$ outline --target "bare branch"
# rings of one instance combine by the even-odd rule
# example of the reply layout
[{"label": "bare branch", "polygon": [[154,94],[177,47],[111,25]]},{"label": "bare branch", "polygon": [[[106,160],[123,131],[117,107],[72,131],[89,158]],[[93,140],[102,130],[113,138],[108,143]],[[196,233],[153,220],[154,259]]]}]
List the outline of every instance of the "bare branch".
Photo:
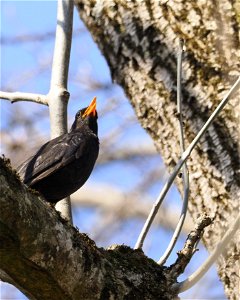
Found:
[{"label": "bare branch", "polygon": [[173,281],[163,274],[164,269],[159,266],[152,260],[147,258],[142,251],[135,251],[126,246],[118,246],[112,247],[108,250],[97,248],[94,242],[85,235],[80,233],[60,216],[50,205],[21,183],[14,172],[10,171],[11,166],[1,158],[0,162],[1,182],[1,201],[0,219],[1,227],[0,268],[15,281],[23,292],[27,291],[30,299],[48,299],[57,300],[62,299],[66,300],[83,299],[108,299],[110,295],[114,299],[132,298],[133,293],[136,299],[164,299],[168,300],[175,299],[176,295],[172,293],[170,287]]},{"label": "bare branch", "polygon": [[184,246],[182,250],[181,251],[176,254],[178,254],[178,258],[176,262],[169,268],[171,270],[170,275],[172,278],[176,278],[181,274],[183,273],[186,267],[187,266],[196,250],[196,246],[202,236],[205,227],[209,226],[212,222],[211,218],[205,214],[204,214],[199,217],[195,226],[194,230],[192,230],[188,236]]},{"label": "bare branch", "polygon": [[[51,82],[50,90],[48,96],[49,102],[49,106],[51,130],[51,138],[54,138],[62,134],[67,132],[67,105],[70,94],[67,90],[68,73],[71,47],[72,35],[73,9],[73,1],[69,0],[58,0],[57,24],[56,31],[56,36],[53,60]],[[72,222],[70,198],[69,197],[58,202],[55,209],[59,210],[64,217]]]},{"label": "bare branch", "polygon": [[[8,283],[16,287],[17,289],[22,290],[22,291],[29,299],[31,298],[32,300],[36,300],[36,298],[32,297],[31,296],[27,291],[28,290],[26,290],[19,285],[16,281],[7,274],[4,270],[0,269],[0,281],[7,282]],[[1,282],[0,283],[1,285]]]},{"label": "bare branch", "polygon": [[176,165],[172,173],[168,179],[154,205],[147,219],[136,243],[135,248],[136,249],[142,248],[144,240],[157,213],[167,193],[178,173],[184,163],[190,155],[192,151],[203,135],[207,130],[214,120],[222,110],[227,103],[230,97],[238,88],[240,84],[240,75],[229,91],[225,96],[217,107],[194,139],[188,147],[184,152]]},{"label": "bare branch", "polygon": [[[24,34],[10,37],[4,36],[1,39],[1,44],[4,45],[9,45],[24,43],[38,42],[42,42],[47,40],[52,39],[55,37],[55,33],[54,31],[50,31],[42,34],[40,33],[36,33]],[[84,28],[79,28],[74,30],[73,35],[77,35],[81,33],[86,31],[86,29]]]},{"label": "bare branch", "polygon": [[[183,171],[183,183],[184,189],[183,204],[181,214],[177,225],[171,240],[165,252],[158,262],[160,266],[164,264],[171,253],[179,237],[186,217],[188,205],[189,193],[189,175],[187,167],[187,163],[185,162],[182,169]],[[185,149],[183,126],[182,103],[181,76],[182,78],[182,59],[183,43],[180,39],[179,44],[179,48],[177,68],[177,109],[179,125],[180,147],[181,151],[181,155],[184,153]]]},{"label": "bare branch", "polygon": [[177,284],[174,284],[173,287],[174,289],[179,291],[179,293],[183,292],[189,289],[197,283],[205,274],[214,263],[224,251],[239,228],[240,222],[240,214],[239,214],[234,223],[231,225],[222,239],[218,244],[214,250],[204,263],[200,266],[198,270],[196,271],[190,276],[185,280]]},{"label": "bare branch", "polygon": [[0,91],[0,97],[1,99],[10,100],[11,102],[12,103],[20,101],[27,101],[34,102],[40,104],[48,105],[48,100],[46,96],[47,95],[39,94],[30,93],[18,92],[6,92]]}]

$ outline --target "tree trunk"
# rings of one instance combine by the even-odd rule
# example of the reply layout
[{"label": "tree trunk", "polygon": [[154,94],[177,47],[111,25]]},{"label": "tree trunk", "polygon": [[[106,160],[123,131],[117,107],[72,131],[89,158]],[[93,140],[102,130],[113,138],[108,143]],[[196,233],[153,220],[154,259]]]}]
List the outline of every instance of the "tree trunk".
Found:
[{"label": "tree trunk", "polygon": [[[167,167],[170,172],[178,160],[180,153],[176,107],[176,57],[178,49],[178,38],[184,39],[185,45],[185,52],[183,64],[183,115],[185,122],[185,139],[187,145],[191,142],[226,92],[239,74],[239,50],[237,14],[238,7],[228,0],[210,1],[185,1],[181,0],[161,1],[154,0],[136,1],[127,1],[115,0],[109,1],[75,0],[79,13],[108,62],[112,75],[112,79],[123,87],[133,106],[140,123],[152,137],[158,150],[161,154]],[[194,221],[201,212],[205,212],[214,217],[214,223],[206,231],[203,238],[204,243],[210,252],[218,243],[231,222],[235,219],[238,211],[240,189],[238,136],[239,98],[235,95],[221,114],[209,129],[199,145],[193,152],[188,162],[191,192],[189,209]],[[239,244],[233,241],[224,255],[218,260],[218,273],[224,285],[227,296],[231,299],[237,299],[239,280],[238,276],[239,268],[238,260],[239,254]],[[181,180],[176,183],[181,191]]]}]

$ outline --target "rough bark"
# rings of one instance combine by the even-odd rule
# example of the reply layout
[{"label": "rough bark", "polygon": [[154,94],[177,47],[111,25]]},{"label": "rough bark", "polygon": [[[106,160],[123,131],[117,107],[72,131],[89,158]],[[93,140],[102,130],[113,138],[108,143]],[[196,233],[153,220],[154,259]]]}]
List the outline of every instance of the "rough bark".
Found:
[{"label": "rough bark", "polygon": [[[178,38],[183,38],[186,47],[183,68],[183,111],[185,123],[186,144],[189,144],[210,115],[239,73],[239,48],[237,14],[238,6],[231,0],[209,1],[195,1],[173,0],[159,1],[155,0],[133,1],[112,0],[108,1],[84,0],[75,0],[76,6],[82,19],[85,23],[109,64],[113,80],[122,86],[134,108],[137,116],[141,124],[152,137],[170,172],[179,158],[178,127],[176,112],[176,56],[178,45]],[[210,213],[214,218],[214,222],[204,236],[204,242],[209,252],[213,249],[235,217],[238,210],[240,189],[238,136],[239,100],[236,95],[210,128],[198,147],[193,152],[188,162],[190,174],[191,194],[189,209],[191,214],[195,220],[200,212]],[[239,255],[239,244],[233,241],[223,257],[218,260],[218,272],[224,285],[227,296],[231,299],[237,299],[239,280],[238,276],[239,266],[237,259]],[[181,191],[179,179],[178,185]]]},{"label": "rough bark", "polygon": [[0,179],[1,183],[0,216],[0,238],[1,242],[0,251],[0,278],[9,282],[16,286],[31,299],[49,299],[54,300],[65,299],[88,300],[100,299],[104,300],[109,299],[178,299],[175,292],[170,289],[177,277],[169,276],[171,269],[160,267],[152,260],[148,258],[139,250],[133,250],[126,246],[113,246],[107,250],[96,247],[95,243],[63,219],[57,211],[42,199],[39,195],[22,184],[12,170],[10,164],[0,158]]}]

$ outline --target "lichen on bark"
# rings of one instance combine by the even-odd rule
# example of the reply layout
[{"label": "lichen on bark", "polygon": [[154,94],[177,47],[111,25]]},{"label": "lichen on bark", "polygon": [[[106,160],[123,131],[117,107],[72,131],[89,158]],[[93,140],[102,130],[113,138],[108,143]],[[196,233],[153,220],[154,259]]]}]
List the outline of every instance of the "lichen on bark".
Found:
[{"label": "lichen on bark", "polygon": [[[230,0],[210,1],[181,1],[177,0],[159,1],[154,0],[136,1],[126,1],[116,0],[110,1],[74,0],[80,16],[88,28],[107,61],[112,75],[112,79],[123,87],[131,103],[142,126],[151,136],[169,171],[174,167],[180,155],[176,110],[176,59],[178,48],[178,38],[184,39],[185,47],[185,53],[183,61],[183,115],[185,124],[186,144],[190,143],[239,74],[239,64],[240,58],[236,8]],[[202,239],[210,252],[214,248],[236,216],[239,206],[240,185],[239,168],[238,121],[240,114],[239,95],[235,95],[221,114],[208,131],[187,162],[190,173],[191,194],[189,210],[195,220],[202,211],[214,216],[214,222]],[[237,293],[239,263],[232,264],[232,257],[239,256],[239,245],[234,241],[226,254],[219,259],[218,264],[219,275],[224,284],[226,293],[233,300]],[[180,179],[176,182],[181,192],[181,183]]]}]

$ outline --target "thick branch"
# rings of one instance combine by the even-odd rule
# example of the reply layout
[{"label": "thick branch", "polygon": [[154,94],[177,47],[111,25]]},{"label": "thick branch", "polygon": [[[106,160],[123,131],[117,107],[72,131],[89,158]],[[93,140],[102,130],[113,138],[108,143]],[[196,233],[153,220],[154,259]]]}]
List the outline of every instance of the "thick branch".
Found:
[{"label": "thick branch", "polygon": [[163,269],[150,259],[145,256],[141,251],[135,251],[125,246],[112,247],[108,250],[100,249],[85,235],[80,233],[67,222],[62,219],[59,214],[35,193],[22,184],[12,170],[10,164],[0,158],[1,196],[1,209],[0,214],[1,230],[0,267],[9,277],[14,279],[20,289],[34,299],[123,299],[175,299],[176,295],[170,294],[170,287],[174,282],[167,280]]}]

